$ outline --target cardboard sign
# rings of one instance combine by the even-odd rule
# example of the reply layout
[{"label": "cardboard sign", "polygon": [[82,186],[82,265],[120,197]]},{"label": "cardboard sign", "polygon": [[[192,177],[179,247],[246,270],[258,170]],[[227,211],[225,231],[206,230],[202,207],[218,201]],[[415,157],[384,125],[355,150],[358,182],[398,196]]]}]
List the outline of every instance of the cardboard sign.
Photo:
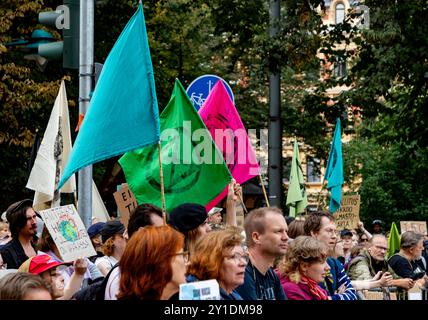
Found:
[{"label": "cardboard sign", "polygon": [[190,283],[182,284],[180,285],[179,296],[179,300],[220,300],[220,296],[219,285],[215,278],[210,280],[200,281]]},{"label": "cardboard sign", "polygon": [[402,234],[407,231],[412,231],[419,234],[426,235],[427,235],[427,225],[425,221],[400,221],[400,226],[401,234]]},{"label": "cardboard sign", "polygon": [[60,253],[63,261],[67,262],[71,262],[81,257],[90,257],[96,255],[96,252],[87,233],[87,231],[83,223],[73,204],[44,210],[39,212],[48,230]]},{"label": "cardboard sign", "polygon": [[360,195],[346,195],[342,196],[340,208],[334,214],[335,221],[337,230],[350,229],[358,229],[358,223],[360,219],[359,215],[360,205]]},{"label": "cardboard sign", "polygon": [[122,189],[118,191],[113,194],[114,198],[119,210],[120,214],[120,220],[127,228],[130,215],[133,211],[138,205],[135,197],[132,192],[129,188],[127,184],[122,184]]}]

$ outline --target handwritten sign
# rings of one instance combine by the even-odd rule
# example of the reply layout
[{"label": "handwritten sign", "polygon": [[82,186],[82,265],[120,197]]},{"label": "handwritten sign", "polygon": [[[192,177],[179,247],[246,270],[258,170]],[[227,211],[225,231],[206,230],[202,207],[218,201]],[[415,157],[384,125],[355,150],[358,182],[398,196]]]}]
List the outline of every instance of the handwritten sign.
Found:
[{"label": "handwritten sign", "polygon": [[131,190],[129,188],[127,184],[123,184],[122,189],[118,191],[113,194],[114,198],[119,210],[120,214],[120,219],[123,224],[127,227],[130,216],[133,211],[138,205],[135,197]]},{"label": "handwritten sign", "polygon": [[412,231],[419,234],[426,235],[427,235],[427,225],[425,221],[400,221],[400,226],[401,234],[402,234],[407,231]]},{"label": "handwritten sign", "polygon": [[360,195],[346,195],[342,196],[340,209],[334,213],[335,222],[336,224],[337,230],[350,229],[357,229],[359,220],[360,220],[359,216],[360,204]]},{"label": "handwritten sign", "polygon": [[96,255],[96,252],[91,242],[84,225],[73,204],[44,210],[39,212],[48,230],[62,257],[63,261],[70,262],[82,257],[90,257]]}]

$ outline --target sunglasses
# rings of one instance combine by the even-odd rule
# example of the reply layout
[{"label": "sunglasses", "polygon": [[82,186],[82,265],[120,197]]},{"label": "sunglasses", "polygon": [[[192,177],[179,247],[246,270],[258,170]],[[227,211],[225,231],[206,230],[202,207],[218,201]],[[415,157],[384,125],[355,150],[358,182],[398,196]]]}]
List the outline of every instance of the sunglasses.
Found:
[{"label": "sunglasses", "polygon": [[368,242],[368,239],[364,238],[360,239],[361,242]]}]

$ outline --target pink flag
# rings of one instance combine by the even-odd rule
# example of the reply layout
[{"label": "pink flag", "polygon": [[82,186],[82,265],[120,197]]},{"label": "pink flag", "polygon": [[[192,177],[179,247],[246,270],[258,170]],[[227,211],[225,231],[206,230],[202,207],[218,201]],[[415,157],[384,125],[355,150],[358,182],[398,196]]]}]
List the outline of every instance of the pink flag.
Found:
[{"label": "pink flag", "polygon": [[[213,88],[203,106],[199,111],[199,113],[217,146],[222,153],[227,166],[233,177],[237,182],[241,184],[255,176],[259,175],[260,169],[255,152],[249,140],[247,133],[239,115],[223,83],[220,79]],[[206,205],[206,209],[209,210],[213,207],[227,195],[227,186],[216,198]]]}]

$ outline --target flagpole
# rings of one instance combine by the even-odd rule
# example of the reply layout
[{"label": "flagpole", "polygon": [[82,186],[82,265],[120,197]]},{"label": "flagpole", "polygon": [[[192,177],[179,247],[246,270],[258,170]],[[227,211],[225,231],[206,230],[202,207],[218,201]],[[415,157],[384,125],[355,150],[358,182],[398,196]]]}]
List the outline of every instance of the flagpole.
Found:
[{"label": "flagpole", "polygon": [[244,203],[240,193],[238,193],[239,198],[241,203],[241,205],[243,208],[246,214],[247,212],[248,214],[248,211]]},{"label": "flagpole", "polygon": [[166,226],[166,206],[165,202],[164,183],[164,179],[162,166],[161,147],[160,140],[158,143],[159,167],[160,165],[160,178],[161,194],[162,204],[162,208],[164,223]]},{"label": "flagpole", "polygon": [[264,184],[264,182],[262,178],[261,174],[259,174],[259,178],[262,188],[265,199],[267,206],[268,207],[270,207],[270,205],[267,195],[266,190]]},{"label": "flagpole", "polygon": [[323,180],[322,185],[320,191],[318,195],[317,204],[317,210],[319,210],[320,202],[320,197],[325,185],[325,180]]}]

